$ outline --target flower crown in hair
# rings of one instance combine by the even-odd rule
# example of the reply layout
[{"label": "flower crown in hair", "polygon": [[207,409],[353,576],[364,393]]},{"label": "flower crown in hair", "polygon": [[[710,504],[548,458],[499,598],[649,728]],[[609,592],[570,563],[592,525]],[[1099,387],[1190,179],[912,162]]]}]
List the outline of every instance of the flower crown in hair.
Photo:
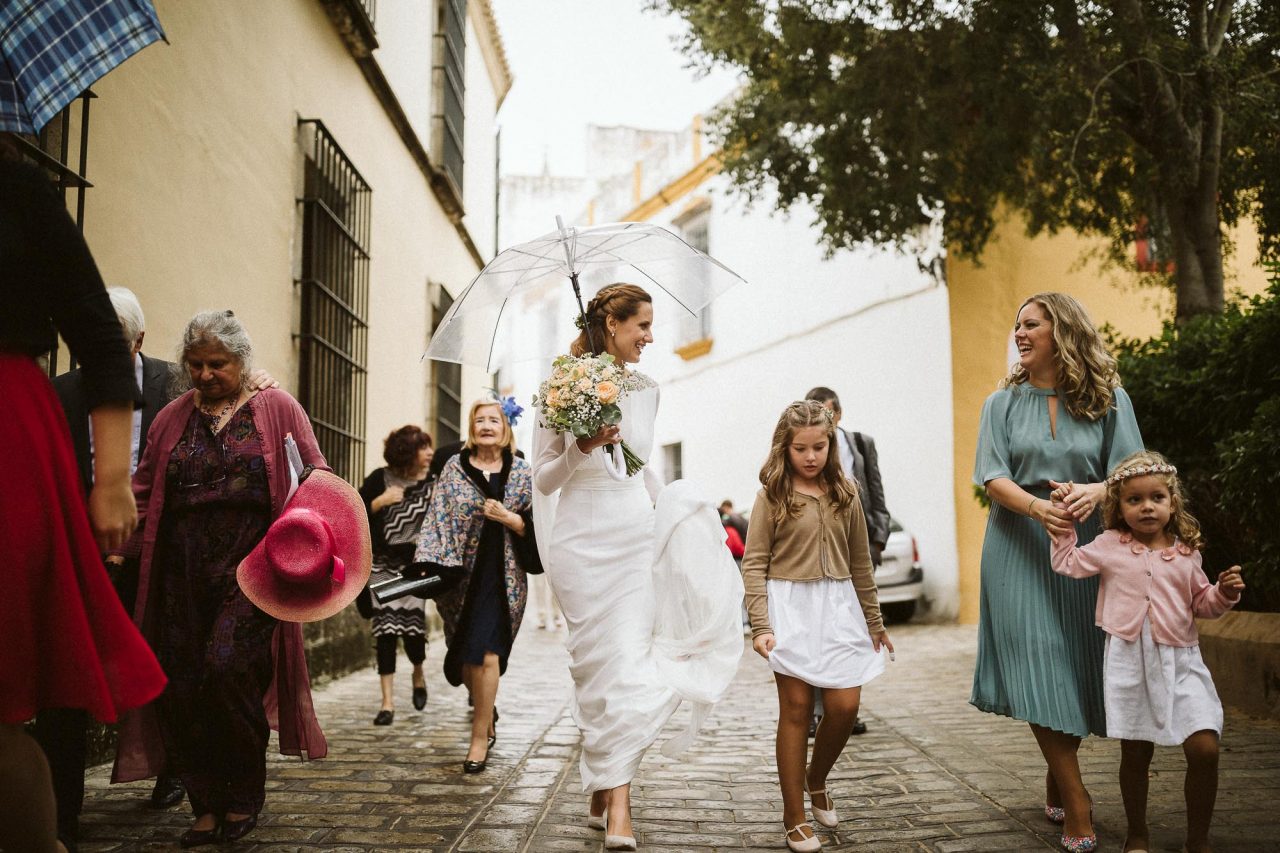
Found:
[{"label": "flower crown in hair", "polygon": [[499,394],[495,389],[487,389],[492,393],[504,416],[511,427],[515,427],[519,418],[525,409],[517,403],[515,397],[511,395],[504,396]]},{"label": "flower crown in hair", "polygon": [[1155,474],[1164,474],[1177,475],[1177,468],[1171,464],[1161,463],[1154,463],[1125,467],[1114,472],[1105,479],[1106,485],[1113,485],[1134,477]]},{"label": "flower crown in hair", "polygon": [[577,329],[586,331],[586,323],[584,315],[581,312],[575,315],[573,323]]}]

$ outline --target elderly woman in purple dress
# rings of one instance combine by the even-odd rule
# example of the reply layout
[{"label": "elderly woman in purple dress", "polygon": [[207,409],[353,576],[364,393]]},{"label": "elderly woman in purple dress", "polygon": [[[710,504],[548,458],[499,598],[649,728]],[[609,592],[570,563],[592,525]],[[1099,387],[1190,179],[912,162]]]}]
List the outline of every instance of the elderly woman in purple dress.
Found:
[{"label": "elderly woman in purple dress", "polygon": [[284,439],[291,434],[304,464],[328,470],[304,410],[290,395],[279,389],[251,391],[247,384],[253,350],[247,332],[229,310],[198,313],[184,330],[181,359],[193,387],[157,414],[133,483],[140,525],[124,552],[141,560],[135,618],[171,680],[159,700],[124,719],[113,782],[150,777],[168,764],[182,776],[196,820],[180,839],[183,848],[239,839],[253,830],[264,801],[267,745],[271,727],[280,729],[280,752],[320,759],[328,750],[312,707],[300,623],[278,621],[249,600],[237,582],[236,570],[283,509],[291,483]]}]

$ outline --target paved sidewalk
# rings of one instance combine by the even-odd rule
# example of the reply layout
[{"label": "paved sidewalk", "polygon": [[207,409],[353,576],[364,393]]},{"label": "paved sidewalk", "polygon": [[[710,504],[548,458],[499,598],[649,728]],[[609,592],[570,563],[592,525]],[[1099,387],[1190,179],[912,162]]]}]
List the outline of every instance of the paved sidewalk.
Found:
[{"label": "paved sidewalk", "polygon": [[[427,663],[431,698],[425,714],[411,710],[407,666],[399,678],[396,722],[385,729],[370,725],[377,708],[377,676],[370,671],[349,676],[316,691],[316,705],[330,742],[330,757],[314,764],[271,757],[267,801],[259,829],[234,849],[249,851],[599,851],[603,834],[585,828],[586,797],[579,791],[577,732],[569,714],[571,686],[561,635],[527,628],[520,637],[499,695],[499,738],[485,774],[464,777],[460,768],[470,730],[464,691],[446,686],[438,668],[444,644],[434,643]],[[973,627],[912,625],[892,628],[898,660],[864,691],[864,718],[871,731],[853,740],[830,778],[843,821],[837,832],[822,834],[825,850],[872,851],[1056,850],[1056,831],[1042,818],[1043,766],[1026,725],[978,712],[966,704],[976,636]],[[767,664],[746,649],[736,685],[708,723],[702,739],[681,762],[649,751],[633,788],[635,827],[643,851],[783,850],[780,798],[772,759],[777,699]],[[1228,709],[1214,837],[1218,853],[1280,851],[1280,724],[1233,715]],[[83,851],[170,850],[191,819],[185,808],[158,814],[143,807],[150,784],[108,786],[106,767],[91,772],[83,822]],[[1086,780],[1097,805],[1096,819],[1103,850],[1120,850],[1125,826],[1116,779],[1118,744],[1091,738],[1080,753]],[[1158,748],[1153,766],[1151,814],[1154,852],[1181,848],[1183,763],[1180,750]]]}]

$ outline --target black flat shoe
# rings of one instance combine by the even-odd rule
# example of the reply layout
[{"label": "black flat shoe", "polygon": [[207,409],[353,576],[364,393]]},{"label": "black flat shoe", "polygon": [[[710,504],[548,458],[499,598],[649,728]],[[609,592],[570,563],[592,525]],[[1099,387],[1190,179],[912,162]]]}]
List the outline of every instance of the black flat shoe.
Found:
[{"label": "black flat shoe", "polygon": [[235,841],[243,838],[251,832],[257,826],[257,815],[252,815],[243,819],[232,821],[226,821],[223,825],[222,839],[226,841]]},{"label": "black flat shoe", "polygon": [[867,726],[862,720],[856,720],[852,728],[851,733],[853,735],[861,735],[867,733]]},{"label": "black flat shoe", "polygon": [[394,710],[380,710],[374,719],[373,724],[377,726],[387,726],[392,724],[394,717]]},{"label": "black flat shoe", "polygon": [[412,701],[414,708],[420,711],[424,709],[428,700],[428,693],[425,683],[423,687],[413,687]]},{"label": "black flat shoe", "polygon": [[496,724],[499,718],[498,712],[495,706],[494,711],[492,727],[494,732],[488,736],[487,749],[491,750],[495,744],[497,739],[496,732]]},{"label": "black flat shoe", "polygon": [[186,794],[184,785],[180,778],[175,776],[158,775],[150,797],[150,807],[159,810],[167,809],[182,802]]},{"label": "black flat shoe", "polygon": [[216,825],[211,829],[200,830],[194,829],[189,829],[182,834],[179,839],[180,848],[188,848],[218,844],[222,841],[221,827]]},{"label": "black flat shoe", "polygon": [[480,761],[464,760],[463,765],[463,772],[466,774],[477,774],[482,772],[486,769],[487,763],[487,756],[486,759]]}]

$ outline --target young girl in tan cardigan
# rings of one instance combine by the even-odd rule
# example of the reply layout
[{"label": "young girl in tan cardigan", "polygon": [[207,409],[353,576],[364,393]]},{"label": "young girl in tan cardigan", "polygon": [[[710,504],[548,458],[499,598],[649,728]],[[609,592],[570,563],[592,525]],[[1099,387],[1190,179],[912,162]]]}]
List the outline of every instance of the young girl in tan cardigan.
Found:
[{"label": "young girl in tan cardigan", "polygon": [[[885,669],[881,647],[894,651],[880,616],[864,517],[855,486],[843,475],[834,447],[834,426],[831,415],[819,402],[803,401],[789,405],[775,427],[770,454],[759,475],[762,485],[751,515],[742,569],[755,651],[768,660],[775,675],[779,697],[776,757],[783,799],[786,847],[794,851],[818,851],[822,844],[805,818],[804,793],[808,791],[814,821],[830,829],[839,822],[825,779],[848,740],[857,714],[861,687]],[[815,737],[812,762],[806,767],[808,729],[815,687],[822,688],[825,712]]]}]

